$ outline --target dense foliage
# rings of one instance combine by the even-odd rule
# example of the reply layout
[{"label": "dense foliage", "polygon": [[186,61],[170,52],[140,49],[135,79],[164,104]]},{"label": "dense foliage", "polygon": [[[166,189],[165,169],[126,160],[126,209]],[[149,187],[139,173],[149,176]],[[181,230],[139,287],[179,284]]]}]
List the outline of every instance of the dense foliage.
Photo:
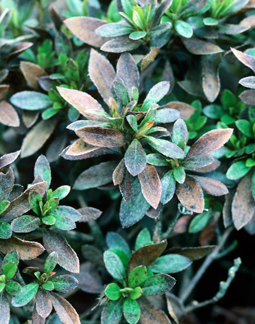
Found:
[{"label": "dense foliage", "polygon": [[[0,324],[16,323],[51,324],[116,324],[121,323],[162,324],[201,323],[190,315],[200,308],[217,302],[224,297],[242,262],[235,250],[238,243],[229,238],[230,234],[243,229],[246,236],[255,234],[255,75],[255,49],[254,44],[255,4],[253,0],[116,0],[109,1],[88,0],[0,0],[0,299]],[[218,292],[212,291],[207,300],[199,302],[192,299],[200,298],[197,284],[213,261],[225,257],[233,260],[223,268],[225,275],[220,281]],[[208,317],[200,322],[215,323]]]}]

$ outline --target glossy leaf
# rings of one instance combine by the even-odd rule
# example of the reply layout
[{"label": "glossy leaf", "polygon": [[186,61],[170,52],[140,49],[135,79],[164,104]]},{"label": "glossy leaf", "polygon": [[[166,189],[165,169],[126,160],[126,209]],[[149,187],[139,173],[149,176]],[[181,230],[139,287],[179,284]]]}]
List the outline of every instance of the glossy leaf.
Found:
[{"label": "glossy leaf", "polygon": [[105,293],[106,295],[109,299],[114,301],[119,299],[121,296],[120,288],[116,283],[112,283],[108,285],[107,285],[105,289]]},{"label": "glossy leaf", "polygon": [[231,165],[226,174],[227,178],[231,180],[236,180],[243,177],[244,176],[251,170],[251,167],[247,167],[244,159],[240,161],[236,162],[235,163]]}]

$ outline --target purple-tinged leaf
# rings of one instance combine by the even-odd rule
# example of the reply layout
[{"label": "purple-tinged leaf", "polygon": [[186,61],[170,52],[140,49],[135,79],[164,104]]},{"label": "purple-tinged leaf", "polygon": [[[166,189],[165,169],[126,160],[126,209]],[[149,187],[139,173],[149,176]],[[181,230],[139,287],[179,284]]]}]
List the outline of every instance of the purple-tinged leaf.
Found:
[{"label": "purple-tinged leaf", "polygon": [[214,54],[219,53],[224,51],[218,46],[212,43],[207,42],[194,37],[190,38],[186,38],[182,37],[182,41],[189,52],[195,55],[203,55]]},{"label": "purple-tinged leaf", "polygon": [[203,190],[213,196],[220,196],[228,194],[228,190],[226,186],[224,184],[217,180],[210,178],[192,175],[193,178],[199,183]]},{"label": "purple-tinged leaf", "polygon": [[240,84],[245,87],[252,89],[255,89],[255,77],[253,76],[249,76],[251,77],[246,77],[241,79],[240,81],[239,79],[239,84]]},{"label": "purple-tinged leaf", "polygon": [[103,213],[99,210],[95,208],[91,207],[84,207],[77,210],[81,215],[81,218],[77,221],[82,222],[87,222],[98,219],[101,215]]},{"label": "purple-tinged leaf", "polygon": [[1,101],[0,104],[0,123],[10,127],[17,127],[21,124],[20,123],[19,117],[15,109],[9,103],[5,101]]},{"label": "purple-tinged leaf", "polygon": [[40,316],[44,318],[48,317],[50,314],[52,310],[52,305],[51,301],[49,297],[49,293],[45,290],[41,288],[39,288],[39,289],[36,296],[36,310],[39,315]]},{"label": "purple-tinged leaf", "polygon": [[145,298],[141,298],[140,300],[139,298],[139,304],[141,311],[141,316],[140,318],[141,324],[157,324],[155,323],[164,324],[171,324],[171,322],[167,315],[162,310],[155,307],[146,299]]},{"label": "purple-tinged leaf", "polygon": [[251,69],[255,72],[255,58],[252,56],[244,53],[240,51],[235,49],[236,48],[231,48],[232,51],[238,60]]},{"label": "purple-tinged leaf", "polygon": [[246,90],[242,92],[239,96],[239,97],[245,104],[254,106],[255,104],[255,90]]},{"label": "purple-tinged leaf", "polygon": [[126,168],[125,167],[124,159],[122,159],[115,169],[113,173],[113,182],[115,186],[120,184],[123,181],[125,173]]},{"label": "purple-tinged leaf", "polygon": [[11,153],[3,155],[0,159],[0,171],[1,171],[7,166],[15,161],[18,157],[21,151],[20,150],[12,153]]},{"label": "purple-tinged leaf", "polygon": [[167,108],[171,108],[177,110],[181,113],[181,118],[186,120],[187,119],[191,117],[196,110],[194,107],[188,104],[182,102],[176,101],[174,102],[170,102],[162,107]]},{"label": "purple-tinged leaf", "polygon": [[11,224],[12,230],[13,232],[18,233],[28,233],[33,231],[38,228],[39,228],[40,224],[40,219],[41,218],[28,215],[23,215],[13,220]]},{"label": "purple-tinged leaf", "polygon": [[[13,168],[9,168],[8,172],[5,174],[1,172],[0,175],[0,201],[2,201],[8,198],[9,198],[10,195],[12,191],[14,184],[14,173],[12,169]],[[4,210],[1,209],[0,212],[1,215]],[[8,207],[7,205],[6,209]]]}]

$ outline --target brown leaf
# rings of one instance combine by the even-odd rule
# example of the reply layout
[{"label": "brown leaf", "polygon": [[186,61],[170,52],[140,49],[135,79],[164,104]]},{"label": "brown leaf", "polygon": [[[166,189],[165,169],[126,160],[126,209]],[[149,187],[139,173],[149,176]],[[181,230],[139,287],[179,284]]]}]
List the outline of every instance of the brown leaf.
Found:
[{"label": "brown leaf", "polygon": [[181,202],[183,206],[192,211],[198,213],[202,213],[204,209],[204,203],[203,192],[201,187],[197,181],[192,178],[188,176],[187,176],[185,181],[184,184],[181,184],[177,183],[176,190],[176,194],[180,202]]},{"label": "brown leaf", "polygon": [[0,103],[0,123],[12,127],[17,127],[21,124],[20,123],[19,117],[16,111],[8,102],[4,101],[3,101],[1,102]]},{"label": "brown leaf", "polygon": [[116,76],[115,72],[110,62],[102,55],[93,49],[91,49],[91,53],[89,63],[89,75],[91,79],[97,88],[99,92],[103,99],[106,102],[107,106],[109,102],[109,98],[111,97],[111,87],[114,80]]},{"label": "brown leaf", "polygon": [[0,85],[0,101],[2,99],[7,92],[10,86],[8,85]]},{"label": "brown leaf", "polygon": [[35,258],[44,252],[44,248],[40,243],[31,241],[27,241],[20,239],[16,237],[12,237],[8,239],[0,239],[0,249],[1,253],[6,254],[11,251],[15,249],[18,251],[20,261],[21,260],[31,260]]},{"label": "brown leaf", "polygon": [[40,287],[36,295],[36,308],[37,312],[41,317],[45,318],[49,316],[52,310],[52,304],[47,291],[41,288]]},{"label": "brown leaf", "polygon": [[33,311],[32,318],[32,324],[45,324],[45,318],[41,317],[38,313],[36,309],[36,308],[35,306]]},{"label": "brown leaf", "polygon": [[54,25],[58,32],[59,30],[60,32],[61,26],[62,28],[63,23],[62,19],[57,11],[57,10],[53,4],[51,4],[50,7],[49,11],[52,22],[53,20]]},{"label": "brown leaf", "polygon": [[167,245],[167,240],[165,240],[158,243],[156,243],[144,246],[136,250],[132,255],[129,261],[128,266],[128,273],[129,273],[135,268],[141,265],[143,265],[147,267],[153,263],[163,252],[165,249]]},{"label": "brown leaf", "polygon": [[85,267],[85,263],[82,264],[80,274],[83,272],[91,272],[90,270],[94,271],[94,266],[97,266],[104,267],[104,263],[103,256],[103,252],[93,245],[85,244],[84,246],[83,244],[81,251],[83,256],[86,260],[90,261],[90,265],[86,265]]},{"label": "brown leaf", "polygon": [[113,181],[114,185],[119,185],[122,181],[124,179],[125,169],[126,171],[124,160],[123,158],[117,166],[113,173]]},{"label": "brown leaf", "polygon": [[127,204],[130,201],[132,193],[132,188],[130,179],[130,175],[126,168],[125,171],[124,176],[123,178],[120,184],[119,183],[119,188],[123,198]]},{"label": "brown leaf", "polygon": [[148,300],[144,298],[140,298],[138,302],[141,310],[141,314],[140,319],[141,324],[171,324],[171,322],[165,313],[160,309],[154,307]]},{"label": "brown leaf", "polygon": [[213,222],[215,223],[210,224],[203,228],[200,234],[199,238],[199,242],[201,246],[205,246],[209,244],[213,239],[214,238],[217,226],[217,222]]},{"label": "brown leaf", "polygon": [[19,55],[19,54],[23,52],[32,46],[33,46],[33,43],[29,42],[22,42],[24,43],[20,43],[16,45],[12,48],[10,53],[7,57],[7,59],[6,57],[7,62]]},{"label": "brown leaf", "polygon": [[63,324],[80,324],[80,321],[79,316],[76,311],[70,303],[65,299],[59,295],[52,292],[50,292],[50,298],[53,306],[60,320]]},{"label": "brown leaf", "polygon": [[[173,70],[171,65],[169,61],[167,60],[165,64],[164,69],[163,71],[161,80],[164,81],[169,81],[170,83],[170,88],[168,92],[169,94],[173,90],[175,81]],[[187,119],[186,117],[182,117],[183,119]]]},{"label": "brown leaf", "polygon": [[157,209],[158,205],[160,201],[161,193],[161,184],[160,179],[156,170],[154,166],[149,164],[147,164],[145,168],[142,172],[138,174],[138,177],[140,182],[143,195],[145,198],[154,209]]},{"label": "brown leaf", "polygon": [[92,46],[97,47],[101,47],[109,38],[98,36],[94,31],[99,27],[105,24],[106,22],[102,20],[96,18],[88,17],[73,17],[64,21],[64,22],[67,27],[73,34],[84,42]]},{"label": "brown leaf", "polygon": [[23,110],[22,113],[22,119],[26,127],[29,128],[34,125],[38,118],[39,114],[39,112],[37,111],[33,111]]},{"label": "brown leaf", "polygon": [[171,248],[166,251],[165,250],[165,254],[171,253],[174,254],[179,254],[184,256],[188,258],[192,261],[201,259],[202,258],[213,251],[217,246],[213,245],[209,246],[195,247],[187,247],[181,248],[177,247]]},{"label": "brown leaf", "polygon": [[233,129],[228,128],[226,129],[215,129],[208,132],[201,136],[191,147],[187,155],[187,157],[191,157],[197,155],[203,155],[208,154],[216,150],[225,144],[229,139],[233,131]]},{"label": "brown leaf", "polygon": [[44,246],[48,253],[50,253],[54,251],[58,254],[58,264],[62,267],[68,271],[76,273],[79,273],[79,260],[77,255],[75,252],[67,242],[65,238],[59,234],[50,230],[47,230],[43,232],[43,242]]},{"label": "brown leaf", "polygon": [[174,102],[170,102],[162,107],[166,108],[170,108],[178,110],[181,114],[181,118],[183,119],[187,119],[191,117],[196,110],[194,107],[188,104],[181,102],[176,101]]},{"label": "brown leaf", "polygon": [[231,191],[230,193],[225,196],[225,202],[223,208],[222,214],[223,216],[223,220],[225,228],[226,228],[232,224],[233,223],[232,219],[232,215],[231,208],[233,200],[233,195]]},{"label": "brown leaf", "polygon": [[0,159],[0,171],[2,171],[5,167],[9,165],[15,161],[19,155],[21,151],[20,150],[18,151],[3,155]]},{"label": "brown leaf", "polygon": [[150,52],[145,56],[144,57],[142,60],[141,67],[141,71],[145,70],[145,68],[147,68],[155,59],[159,53],[160,51],[160,49],[155,47],[151,47],[150,50]]},{"label": "brown leaf", "polygon": [[237,187],[236,192],[234,196],[232,207],[232,216],[234,224],[234,225],[238,231],[240,229],[244,226],[249,222],[253,215],[255,211],[255,203],[253,198],[251,189],[252,187],[252,178],[250,173],[248,173],[240,182]]},{"label": "brown leaf", "polygon": [[202,189],[208,193],[213,196],[220,196],[228,194],[228,190],[226,186],[224,184],[217,180],[210,178],[198,176],[191,176],[195,179],[196,179],[202,188]]},{"label": "brown leaf", "polygon": [[5,174],[1,172],[0,173],[0,201],[7,199],[9,199],[10,194],[12,191],[14,184],[15,176],[14,178],[14,173],[12,169],[13,168],[9,168],[8,172]]},{"label": "brown leaf", "polygon": [[43,182],[36,183],[32,185],[27,189],[19,196],[11,202],[9,206],[1,215],[3,221],[8,222],[12,221],[12,220],[21,215],[25,213],[31,209],[29,202],[29,196],[30,192],[34,192],[38,193],[42,196],[43,196],[46,190],[47,186],[47,181]]},{"label": "brown leaf", "polygon": [[26,62],[24,61],[20,63],[20,68],[27,82],[33,89],[38,90],[38,78],[42,77],[40,76],[45,76],[47,75],[46,71],[39,66],[39,65],[29,62]]},{"label": "brown leaf", "polygon": [[57,87],[57,89],[61,96],[69,103],[73,106],[85,117],[91,120],[105,121],[109,121],[106,117],[99,115],[93,114],[93,111],[98,112],[96,111],[106,114],[103,108],[93,97],[88,94],[87,93],[76,90],[59,87]]},{"label": "brown leaf", "polygon": [[255,58],[252,56],[246,54],[240,51],[235,49],[236,48],[231,48],[231,50],[237,58],[238,60],[251,69],[255,72]]},{"label": "brown leaf", "polygon": [[21,151],[21,157],[26,157],[30,156],[39,150],[45,143],[51,135],[52,134],[54,130],[58,120],[54,118],[46,120],[42,120],[30,130],[24,139],[22,144]]},{"label": "brown leaf", "polygon": [[87,222],[98,219],[101,215],[103,213],[99,210],[95,208],[91,207],[84,207],[77,210],[82,216],[79,220],[79,222]]},{"label": "brown leaf", "polygon": [[137,48],[144,43],[143,42],[142,40],[132,40],[127,37],[123,36],[125,37],[116,37],[110,40],[103,44],[100,49],[103,51],[107,52],[120,53],[131,51]]},{"label": "brown leaf", "polygon": [[250,105],[255,105],[255,90],[246,90],[242,92],[239,96],[239,97],[245,104]]},{"label": "brown leaf", "polygon": [[218,95],[220,90],[220,86],[219,69],[222,58],[222,54],[213,54],[211,55],[204,55],[202,58],[202,82],[203,90],[207,98],[210,102],[212,102],[216,99]]},{"label": "brown leaf", "polygon": [[122,53],[120,57],[117,64],[117,77],[118,77],[122,79],[129,94],[129,98],[131,99],[132,89],[132,87],[137,87],[135,88],[139,89],[139,72],[135,61],[133,57],[130,53]]},{"label": "brown leaf", "polygon": [[240,25],[244,26],[251,27],[251,28],[255,26],[255,15],[250,15],[252,16],[249,16],[243,19],[239,24]]},{"label": "brown leaf", "polygon": [[102,282],[101,278],[97,272],[95,267],[92,263],[88,262],[86,262],[81,265],[81,270],[79,274],[74,275],[77,279],[79,283],[78,284],[78,288],[86,292],[92,293],[94,294],[98,294],[102,292],[104,288]]},{"label": "brown leaf", "polygon": [[160,213],[163,209],[163,206],[160,202],[157,208],[158,209],[155,209],[152,207],[149,208],[146,213],[147,216],[154,219],[158,217]]},{"label": "brown leaf", "polygon": [[186,38],[182,37],[182,41],[189,52],[195,55],[203,55],[214,54],[219,53],[224,51],[218,46],[212,43],[207,42],[194,37],[190,38]]},{"label": "brown leaf", "polygon": [[177,222],[175,226],[174,227],[172,232],[174,233],[178,233],[179,234],[184,233],[188,230],[190,222],[191,222],[192,218],[192,216],[190,215],[187,215],[180,217]]},{"label": "brown leaf", "polygon": [[108,148],[104,148],[98,147],[85,143],[82,139],[79,139],[76,141],[71,145],[66,148],[61,154],[62,157],[66,159],[73,160],[78,160],[85,159],[93,157],[95,157],[107,154],[112,154],[115,152]]},{"label": "brown leaf", "polygon": [[126,144],[125,138],[121,132],[119,130],[99,127],[95,127],[91,126],[93,127],[84,127],[77,130],[75,132],[81,139],[89,144],[96,146],[103,147],[121,147]]}]

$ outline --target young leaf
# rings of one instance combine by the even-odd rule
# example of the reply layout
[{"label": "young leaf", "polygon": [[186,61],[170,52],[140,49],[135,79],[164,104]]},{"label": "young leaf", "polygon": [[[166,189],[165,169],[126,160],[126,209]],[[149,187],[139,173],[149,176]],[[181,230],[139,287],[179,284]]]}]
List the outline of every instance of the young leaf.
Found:
[{"label": "young leaf", "polygon": [[55,197],[59,199],[60,200],[61,200],[66,197],[69,193],[71,189],[71,187],[67,185],[64,185],[57,188],[57,189],[53,191],[53,197]]},{"label": "young leaf", "polygon": [[172,140],[174,144],[178,145],[179,143],[183,141],[186,143],[187,143],[188,139],[188,132],[187,127],[185,123],[182,119],[179,118],[174,124],[173,129]]},{"label": "young leaf", "polygon": [[169,254],[159,257],[149,268],[150,270],[155,273],[174,273],[179,272],[185,269],[192,264],[192,261],[186,257],[178,254]]},{"label": "young leaf", "polygon": [[170,290],[174,285],[177,282],[174,278],[169,275],[163,274],[159,274],[150,277],[145,280],[141,285],[142,291],[143,296],[147,296],[163,294]]},{"label": "young leaf", "polygon": [[141,230],[137,236],[135,244],[135,250],[136,250],[146,245],[151,243],[151,236],[149,230],[146,228],[145,228]]},{"label": "young leaf", "polygon": [[50,186],[51,182],[51,171],[49,163],[47,159],[44,155],[40,155],[36,161],[34,169],[34,175],[35,179],[40,173],[41,178],[42,176],[43,181],[47,181],[47,190]]},{"label": "young leaf", "polygon": [[22,287],[21,293],[13,298],[12,301],[12,305],[15,307],[20,307],[24,306],[30,302],[36,294],[39,287],[39,284],[34,282]]},{"label": "young leaf", "polygon": [[140,285],[147,277],[147,271],[146,267],[141,265],[133,269],[130,273],[128,277],[128,286],[132,288],[134,288]]},{"label": "young leaf", "polygon": [[4,222],[0,221],[0,239],[9,239],[12,235],[12,230],[11,225],[6,222]]},{"label": "young leaf", "polygon": [[167,81],[163,81],[156,84],[156,85],[151,88],[145,99],[143,103],[143,108],[146,104],[151,103],[156,103],[160,101],[167,93],[169,89],[170,85],[171,84]]},{"label": "young leaf", "polygon": [[115,253],[109,251],[105,251],[107,252],[104,252],[104,260],[107,271],[111,274],[113,278],[122,282],[126,277],[126,272],[124,267],[123,264],[120,259]]},{"label": "young leaf", "polygon": [[116,283],[112,283],[108,285],[107,285],[105,289],[105,293],[106,295],[109,299],[114,301],[119,299],[121,296],[120,288]]},{"label": "young leaf", "polygon": [[57,254],[54,250],[54,252],[50,253],[46,259],[44,265],[44,271],[45,273],[49,273],[53,271],[55,268],[57,264],[58,258]]},{"label": "young leaf", "polygon": [[241,119],[240,119],[235,122],[235,123],[238,129],[246,136],[250,138],[253,138],[254,136],[252,130],[252,125],[249,121]]},{"label": "young leaf", "polygon": [[2,262],[2,266],[6,263],[10,262],[15,263],[18,267],[19,261],[19,256],[17,250],[15,250],[15,249],[11,251],[6,254]]},{"label": "young leaf", "polygon": [[209,220],[211,213],[211,211],[206,211],[200,214],[195,216],[195,218],[193,218],[189,226],[189,233],[195,233],[201,231],[207,224]]},{"label": "young leaf", "polygon": [[185,180],[186,176],[186,174],[183,167],[179,166],[177,168],[176,166],[173,170],[173,175],[175,179],[178,183],[183,184]]},{"label": "young leaf", "polygon": [[166,140],[154,138],[149,136],[146,136],[144,139],[147,141],[149,145],[150,145],[156,150],[165,156],[174,158],[181,159],[185,157],[185,155],[182,149],[181,149],[176,145]]},{"label": "young leaf", "polygon": [[142,291],[141,287],[137,286],[139,287],[134,288],[130,294],[129,296],[132,300],[139,299],[137,298],[141,297],[142,293]]},{"label": "young leaf", "polygon": [[251,167],[247,167],[246,165],[246,161],[245,160],[241,160],[231,165],[229,169],[227,171],[226,175],[228,179],[232,180],[236,180],[243,177],[244,176],[251,170]]},{"label": "young leaf", "polygon": [[106,236],[106,241],[109,248],[116,248],[120,250],[124,253],[129,257],[130,255],[130,250],[128,245],[126,241],[121,236],[116,233],[112,232],[108,232]]},{"label": "young leaf", "polygon": [[122,315],[123,299],[120,299],[116,301],[109,301],[103,309],[101,315],[101,323],[104,324],[110,324],[108,323],[115,324],[119,324],[121,320]]},{"label": "young leaf", "polygon": [[17,266],[16,264],[12,262],[7,262],[9,263],[5,263],[2,267],[3,272],[4,276],[5,274],[6,280],[9,280],[13,278],[17,270]]},{"label": "young leaf", "polygon": [[176,29],[177,33],[186,38],[191,38],[193,34],[193,30],[191,26],[186,22],[181,20],[177,20],[174,25],[175,29]]},{"label": "young leaf", "polygon": [[139,321],[140,315],[140,308],[136,300],[132,300],[131,298],[127,298],[124,300],[123,309],[123,313],[125,318],[127,322],[131,324],[135,324]]},{"label": "young leaf", "polygon": [[125,163],[125,165],[131,175],[135,176],[142,172],[145,169],[146,165],[146,154],[140,142],[136,139],[134,139],[128,147],[126,151],[124,159]]}]

